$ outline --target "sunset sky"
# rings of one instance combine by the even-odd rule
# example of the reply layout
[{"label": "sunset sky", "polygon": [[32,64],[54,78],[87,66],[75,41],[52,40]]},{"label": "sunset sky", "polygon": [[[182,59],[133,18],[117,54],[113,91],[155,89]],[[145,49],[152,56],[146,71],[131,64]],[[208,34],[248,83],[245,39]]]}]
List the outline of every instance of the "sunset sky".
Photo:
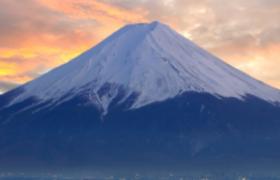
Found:
[{"label": "sunset sky", "polygon": [[38,76],[56,66],[68,61],[85,50],[95,45],[107,36],[127,23],[148,22],[156,20],[169,25],[185,36],[232,65],[273,86],[280,88],[280,0],[233,0],[229,1],[221,0],[0,0],[0,92],[4,92],[18,85],[28,81]]}]

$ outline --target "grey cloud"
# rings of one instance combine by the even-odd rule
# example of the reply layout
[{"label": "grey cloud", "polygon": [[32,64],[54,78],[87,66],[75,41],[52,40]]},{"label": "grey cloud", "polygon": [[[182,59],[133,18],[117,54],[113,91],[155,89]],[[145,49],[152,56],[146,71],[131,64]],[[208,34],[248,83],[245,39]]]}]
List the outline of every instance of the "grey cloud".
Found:
[{"label": "grey cloud", "polygon": [[5,92],[14,88],[18,86],[18,84],[12,83],[10,82],[0,81],[0,93],[3,92]]},{"label": "grey cloud", "polygon": [[203,0],[199,1],[195,0],[173,0],[173,6],[167,6],[160,0],[151,1],[141,0],[130,1],[126,0],[105,0],[106,2],[110,2],[116,5],[128,8],[141,6],[144,9],[148,10],[148,15],[150,19],[168,20],[169,19],[175,20],[179,29],[182,31],[187,31],[192,35],[192,39],[205,47],[218,47],[224,44],[232,44],[239,43],[236,45],[253,46],[263,45],[277,40],[280,35],[279,27],[275,28],[275,24],[279,24],[277,19],[280,15],[280,0],[234,0],[230,1],[218,0]]},{"label": "grey cloud", "polygon": [[260,43],[261,46],[265,46],[273,44],[277,44],[280,45],[280,25],[278,24],[273,27],[266,29],[260,33],[259,37]]}]

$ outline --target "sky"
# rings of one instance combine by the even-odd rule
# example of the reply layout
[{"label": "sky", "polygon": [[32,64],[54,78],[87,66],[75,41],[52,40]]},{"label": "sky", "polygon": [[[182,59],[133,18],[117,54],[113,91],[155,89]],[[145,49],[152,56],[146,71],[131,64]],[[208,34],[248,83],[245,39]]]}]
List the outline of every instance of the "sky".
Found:
[{"label": "sky", "polygon": [[94,46],[116,30],[129,23],[150,22],[156,20],[169,25],[174,29],[199,45],[235,67],[262,81],[280,89],[280,0],[233,0],[229,1],[221,0],[58,0],[0,0],[0,93],[4,92],[39,76],[53,68],[70,60],[84,51]]}]

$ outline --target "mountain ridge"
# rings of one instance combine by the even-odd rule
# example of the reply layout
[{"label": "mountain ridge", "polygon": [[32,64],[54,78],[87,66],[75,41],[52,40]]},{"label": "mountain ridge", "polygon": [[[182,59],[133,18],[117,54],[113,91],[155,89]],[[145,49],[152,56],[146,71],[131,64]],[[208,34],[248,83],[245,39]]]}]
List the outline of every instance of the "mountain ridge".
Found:
[{"label": "mountain ridge", "polygon": [[[208,92],[218,96],[242,98],[247,95],[254,95],[272,102],[280,102],[280,91],[263,84],[244,74],[210,54],[182,36],[178,34],[166,25],[156,21],[149,24],[144,23],[128,25],[122,28],[99,44],[67,63],[22,86],[25,92],[15,98],[9,105],[17,103],[29,97],[36,97],[38,101],[57,100],[66,95],[73,93],[74,96],[81,89],[89,84],[93,92],[106,111],[113,97],[98,97],[97,92],[107,83],[127,90],[127,97],[134,93],[139,93],[138,99],[131,108],[138,108],[147,104],[168,99],[187,91]],[[115,97],[118,92],[112,90],[111,94]]]}]

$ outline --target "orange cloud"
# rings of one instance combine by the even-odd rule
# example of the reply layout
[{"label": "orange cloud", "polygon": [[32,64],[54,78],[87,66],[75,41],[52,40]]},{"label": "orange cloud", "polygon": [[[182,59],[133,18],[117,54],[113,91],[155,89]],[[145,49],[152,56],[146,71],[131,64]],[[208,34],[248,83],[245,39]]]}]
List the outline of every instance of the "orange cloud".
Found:
[{"label": "orange cloud", "polygon": [[126,23],[146,21],[145,16],[146,12],[141,9],[137,8],[130,9],[130,10],[123,8],[111,5],[111,4],[95,0],[87,1],[89,0],[71,0],[67,1],[67,3],[61,1],[51,0],[41,0],[41,3],[59,12],[62,12],[74,18],[81,19],[95,19],[95,20],[103,23],[118,22]]},{"label": "orange cloud", "polygon": [[2,0],[0,4],[0,81],[16,83],[23,83],[32,79],[49,69],[66,62],[92,46],[123,25],[130,22],[136,22],[145,21],[143,13],[139,13],[139,8],[128,9],[116,7],[108,3],[103,3],[95,0],[89,1],[82,0],[63,2],[62,1],[46,0],[37,1],[33,0],[18,1],[12,0]]},{"label": "orange cloud", "polygon": [[94,24],[96,26],[91,28],[97,33],[99,37],[104,37],[116,30],[122,26],[128,23],[139,22],[143,22],[147,21],[146,16],[147,12],[143,9],[139,8],[126,9],[121,7],[115,6],[111,4],[96,0],[70,0],[66,3],[61,1],[51,0],[41,0],[40,2],[45,6],[57,12],[62,13],[65,15],[78,21],[92,21]]},{"label": "orange cloud", "polygon": [[[279,51],[280,53],[280,44],[273,44],[263,47],[257,47],[259,46],[254,47],[250,46],[248,47],[244,46],[239,47],[233,44],[232,47],[225,47],[229,52],[225,50],[224,52],[222,48],[213,49],[212,52],[214,52],[224,59],[230,64],[249,74],[253,77],[257,77],[258,79],[271,85],[275,87],[280,87],[280,73],[279,69],[277,65],[280,64]],[[238,53],[238,52],[246,51],[242,53]]]}]

